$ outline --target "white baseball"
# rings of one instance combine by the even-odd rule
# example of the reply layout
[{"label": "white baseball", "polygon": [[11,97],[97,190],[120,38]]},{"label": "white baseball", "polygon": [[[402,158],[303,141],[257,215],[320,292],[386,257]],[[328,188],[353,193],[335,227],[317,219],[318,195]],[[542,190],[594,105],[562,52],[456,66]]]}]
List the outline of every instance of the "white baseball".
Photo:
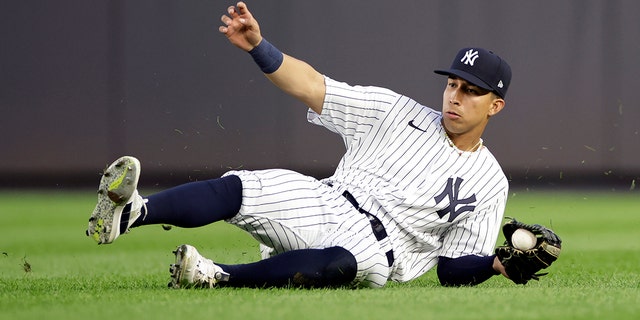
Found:
[{"label": "white baseball", "polygon": [[511,237],[511,241],[513,245],[516,249],[523,250],[528,250],[533,248],[537,243],[537,239],[535,235],[531,232],[522,228],[518,228],[520,229],[515,230]]}]

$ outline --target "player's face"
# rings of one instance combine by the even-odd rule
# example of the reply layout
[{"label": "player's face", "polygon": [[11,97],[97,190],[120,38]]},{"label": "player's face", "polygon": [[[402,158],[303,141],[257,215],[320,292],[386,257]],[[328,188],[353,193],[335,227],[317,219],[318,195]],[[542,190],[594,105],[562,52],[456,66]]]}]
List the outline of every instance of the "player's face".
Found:
[{"label": "player's face", "polygon": [[474,85],[462,79],[454,77],[449,77],[443,95],[443,102],[442,115],[445,128],[452,134],[461,135],[469,133],[477,137],[480,137],[490,117],[498,113],[504,105],[504,100],[489,91]]}]

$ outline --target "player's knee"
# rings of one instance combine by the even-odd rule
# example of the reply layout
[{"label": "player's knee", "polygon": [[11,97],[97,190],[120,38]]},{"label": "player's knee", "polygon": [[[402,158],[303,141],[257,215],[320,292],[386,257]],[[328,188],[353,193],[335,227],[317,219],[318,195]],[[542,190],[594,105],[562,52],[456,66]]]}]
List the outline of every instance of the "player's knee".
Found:
[{"label": "player's knee", "polygon": [[347,250],[341,247],[332,247],[324,249],[311,251],[307,252],[314,255],[306,257],[315,259],[315,263],[306,265],[307,267],[314,266],[305,270],[300,270],[293,278],[293,284],[304,287],[337,287],[346,286],[352,283],[357,273],[357,263],[355,257]]},{"label": "player's knee", "polygon": [[357,272],[357,262],[353,254],[347,250],[341,247],[332,247],[330,248],[324,249],[331,258],[325,269],[325,275],[324,277],[329,286],[342,286],[350,284],[355,279]]}]

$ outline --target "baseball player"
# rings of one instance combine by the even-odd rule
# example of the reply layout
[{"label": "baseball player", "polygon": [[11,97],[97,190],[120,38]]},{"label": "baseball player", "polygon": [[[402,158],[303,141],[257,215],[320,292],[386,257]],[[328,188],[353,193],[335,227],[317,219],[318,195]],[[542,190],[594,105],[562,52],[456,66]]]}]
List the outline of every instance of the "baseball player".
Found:
[{"label": "baseball player", "polygon": [[177,247],[175,263],[171,265],[171,288],[228,286],[243,287],[383,287],[387,281],[407,282],[435,267],[441,284],[446,286],[475,285],[501,273],[507,276],[502,265],[493,253],[500,228],[508,192],[508,182],[500,166],[483,142],[481,136],[490,119],[505,107],[504,99],[512,77],[509,65],[496,54],[481,48],[464,48],[458,52],[450,68],[434,71],[447,77],[440,112],[422,105],[407,97],[384,88],[348,85],[325,76],[306,63],[283,53],[261,36],[259,24],[242,1],[222,15],[220,31],[232,44],[249,53],[267,77],[279,88],[308,106],[308,122],[326,127],[342,137],[346,150],[333,176],[320,180],[289,170],[230,171],[218,179],[188,183],[145,197],[138,194],[137,185],[141,168],[137,158],[126,156],[118,159],[105,170],[98,191],[98,202],[89,222],[87,234],[99,243],[111,243],[119,236],[141,225],[166,224],[188,228],[201,226],[223,220],[249,232],[260,244],[262,259],[254,263],[231,265],[215,262],[200,255],[196,248],[186,244]]}]

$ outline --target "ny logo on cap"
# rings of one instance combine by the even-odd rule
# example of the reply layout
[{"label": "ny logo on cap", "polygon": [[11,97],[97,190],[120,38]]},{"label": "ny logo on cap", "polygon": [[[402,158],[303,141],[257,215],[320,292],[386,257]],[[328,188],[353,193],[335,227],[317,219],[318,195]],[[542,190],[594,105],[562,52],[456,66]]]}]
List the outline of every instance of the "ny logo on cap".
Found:
[{"label": "ny logo on cap", "polygon": [[469,50],[465,52],[465,54],[460,61],[465,64],[472,66],[474,65],[475,60],[479,57],[477,49],[475,52],[473,49],[469,49]]}]

